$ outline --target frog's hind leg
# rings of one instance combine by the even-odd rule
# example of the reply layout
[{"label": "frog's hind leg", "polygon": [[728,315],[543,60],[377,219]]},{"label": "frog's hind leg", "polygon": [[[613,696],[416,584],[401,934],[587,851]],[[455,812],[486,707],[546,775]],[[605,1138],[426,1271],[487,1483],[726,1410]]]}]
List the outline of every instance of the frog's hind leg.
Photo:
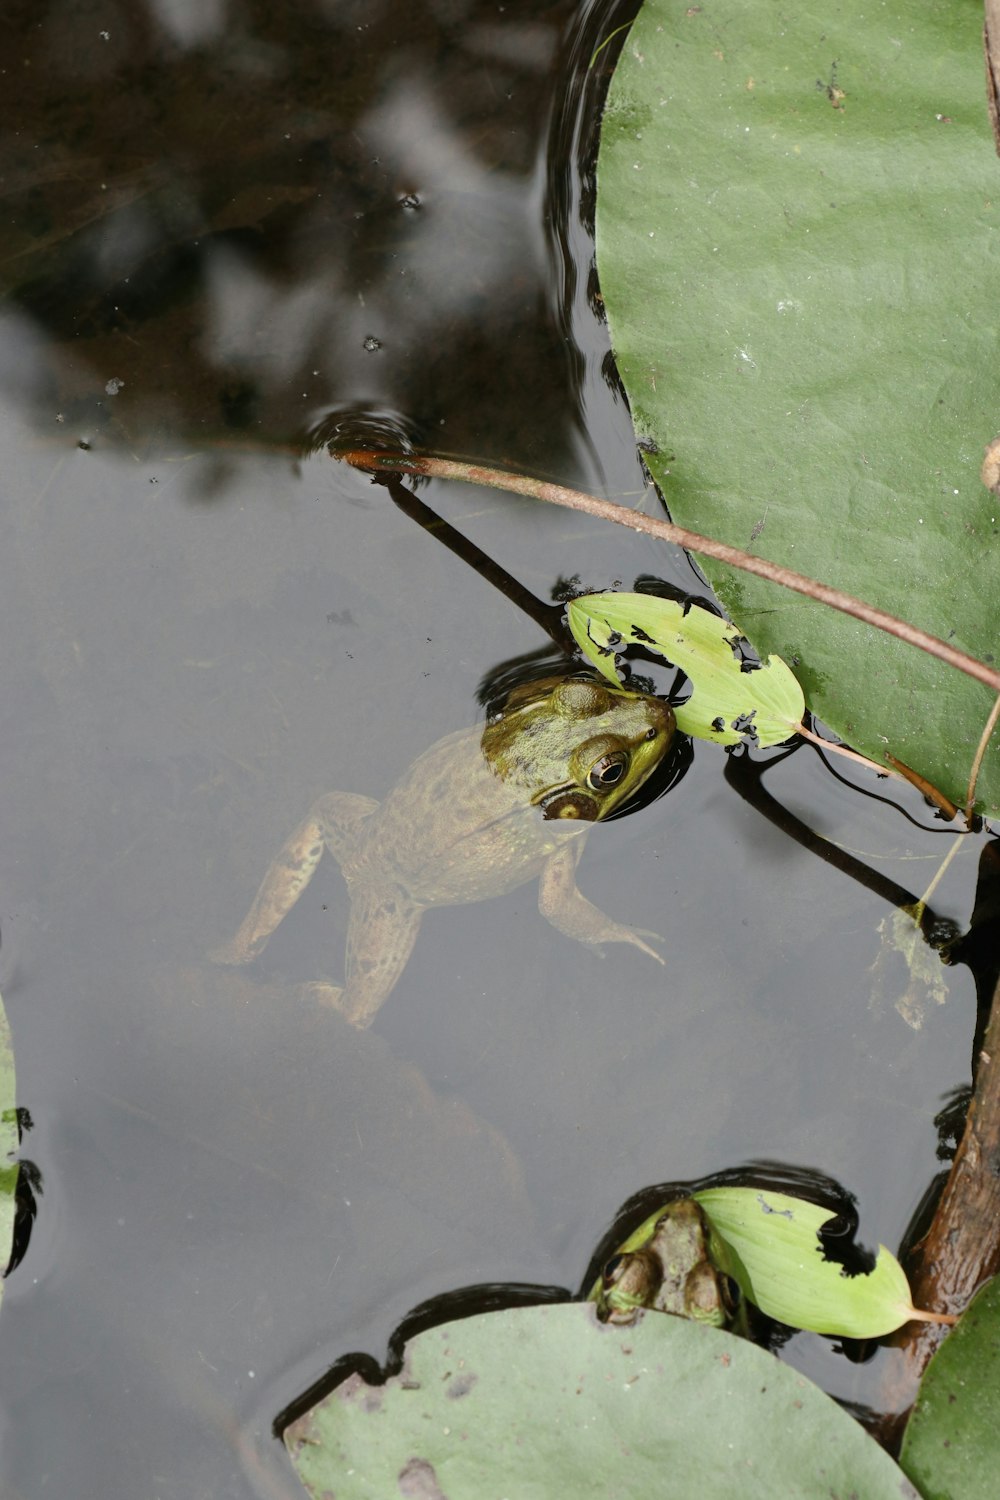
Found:
[{"label": "frog's hind leg", "polygon": [[326,847],[341,865],[354,845],[362,825],[377,809],[378,803],[370,798],[343,793],[333,793],[318,799],[306,818],[287,840],[267,871],[248,914],[231,942],[212,954],[215,961],[232,964],[248,963],[260,953],[270,936],[297,901],[313,876]]},{"label": "frog's hind leg", "polygon": [[356,885],[351,889],[351,909],[346,952],[346,987],[334,1002],[349,1022],[360,1029],[368,1027],[396,983],[410,955],[419,930],[424,908],[416,904],[401,890],[395,887]]}]

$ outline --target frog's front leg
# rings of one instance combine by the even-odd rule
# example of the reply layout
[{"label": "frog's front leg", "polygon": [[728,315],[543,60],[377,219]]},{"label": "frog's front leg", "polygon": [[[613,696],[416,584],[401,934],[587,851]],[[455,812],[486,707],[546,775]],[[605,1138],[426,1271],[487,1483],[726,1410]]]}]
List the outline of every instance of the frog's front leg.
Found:
[{"label": "frog's front leg", "polygon": [[231,942],[213,953],[212,957],[218,962],[233,964],[248,963],[261,952],[269,937],[298,900],[313,875],[326,847],[342,865],[354,845],[363,824],[377,809],[378,803],[370,798],[344,793],[332,793],[317,800],[306,818],[287,840],[267,871],[248,914]]},{"label": "frog's front leg", "polygon": [[664,962],[660,954],[645,941],[646,937],[656,938],[657,934],[633,928],[615,921],[590,902],[576,886],[575,871],[585,839],[577,838],[561,847],[544,864],[540,877],[539,910],[551,924],[566,935],[584,943],[597,945],[607,942],[626,942],[636,946],[659,962]]}]

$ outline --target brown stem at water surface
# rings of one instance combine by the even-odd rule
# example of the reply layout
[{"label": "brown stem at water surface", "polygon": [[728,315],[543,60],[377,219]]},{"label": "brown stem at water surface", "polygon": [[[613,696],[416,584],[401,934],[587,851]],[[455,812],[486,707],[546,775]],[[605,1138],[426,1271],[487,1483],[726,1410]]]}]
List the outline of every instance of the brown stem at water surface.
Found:
[{"label": "brown stem at water surface", "polygon": [[934,804],[949,821],[957,816],[958,808],[948,797],[924,777],[889,752],[884,752],[887,763],[893,767],[901,777],[917,788],[928,801]]},{"label": "brown stem at water surface", "polygon": [[[981,1286],[1000,1271],[1000,1001],[1000,983],[994,993],[984,1040],[977,1061],[974,1090],[961,1140],[927,1234],[910,1255],[907,1265],[914,1305],[960,1316]],[[925,1323],[909,1323],[893,1339],[895,1357],[889,1365],[881,1407],[887,1415],[879,1436],[890,1447],[898,1441],[927,1363],[947,1333],[945,1329]]]},{"label": "brown stem at water surface", "polygon": [[503,490],[551,503],[622,525],[739,568],[825,604],[904,641],[954,667],[1000,694],[1000,672],[904,621],[847,594],[777,564],[660,519],[649,517],[627,507],[555,484],[480,465],[421,455],[406,455],[365,449],[331,451],[331,455],[360,469],[377,474],[407,474],[463,481]]}]

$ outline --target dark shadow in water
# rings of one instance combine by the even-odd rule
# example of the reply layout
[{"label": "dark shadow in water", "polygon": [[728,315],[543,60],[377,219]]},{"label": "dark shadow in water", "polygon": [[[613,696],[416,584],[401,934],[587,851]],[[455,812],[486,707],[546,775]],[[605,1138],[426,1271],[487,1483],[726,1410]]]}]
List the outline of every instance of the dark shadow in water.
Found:
[{"label": "dark shadow in water", "polygon": [[[919,900],[915,894],[816,833],[775,799],[763,786],[763,775],[789,756],[803,751],[804,741],[761,759],[753,758],[738,747],[727,758],[725,773],[727,782],[764,817],[796,842],[895,907],[914,905]],[[929,907],[925,915],[925,926],[939,920]],[[876,794],[859,791],[860,795],[880,800]]]},{"label": "dark shadow in water", "polygon": [[977,1022],[972,1051],[972,1068],[974,1077],[994,996],[1000,977],[1000,944],[997,937],[1000,932],[1000,840],[994,838],[985,843],[980,858],[975,903],[968,931],[944,946],[949,963],[966,965],[975,977],[977,996]]},{"label": "dark shadow in water", "polygon": [[15,1211],[10,1258],[3,1274],[6,1278],[21,1264],[27,1252],[39,1210],[38,1199],[42,1196],[43,1187],[42,1174],[36,1164],[23,1157],[20,1161],[15,1192]]}]

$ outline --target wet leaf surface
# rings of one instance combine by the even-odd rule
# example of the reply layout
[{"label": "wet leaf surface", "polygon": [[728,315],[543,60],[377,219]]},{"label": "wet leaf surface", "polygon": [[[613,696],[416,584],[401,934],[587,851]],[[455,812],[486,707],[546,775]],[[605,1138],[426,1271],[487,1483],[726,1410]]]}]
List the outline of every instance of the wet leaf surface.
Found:
[{"label": "wet leaf surface", "polygon": [[[647,0],[623,47],[606,106],[598,171],[597,254],[615,354],[650,469],[678,523],[780,562],[871,602],[991,662],[996,649],[996,600],[1000,593],[1000,511],[978,477],[984,449],[996,434],[1000,389],[995,352],[1000,331],[993,251],[1000,217],[997,166],[983,101],[980,23],[970,9],[895,2],[874,9],[854,0],[839,7],[760,11],[733,0],[684,10]],[[963,803],[973,750],[991,707],[990,691],[893,639],[763,581],[707,561],[704,568],[723,602],[762,653],[778,652],[795,668],[812,709],[849,743],[878,762],[887,750]],[[1000,752],[993,743],[979,779],[980,806],[1000,809]]]},{"label": "wet leaf surface", "polygon": [[1000,1427],[997,1420],[1000,1383],[1000,1282],[996,1278],[980,1291],[955,1329],[929,1363],[921,1384],[919,1397],[907,1427],[900,1459],[902,1467],[928,1500],[990,1500],[995,1494],[1000,1451]]},{"label": "wet leaf surface", "polygon": [[[491,1492],[538,1500],[565,1493],[587,1500],[644,1496],[654,1500],[694,1493],[712,1500],[780,1495],[803,1500],[857,1492],[875,1500],[917,1495],[889,1457],[841,1410],[808,1381],[759,1349],[727,1334],[658,1313],[646,1313],[628,1330],[599,1325],[589,1305],[570,1304],[493,1313],[432,1329],[408,1343],[403,1369],[383,1386],[372,1387],[354,1375],[283,1435],[308,1494],[354,1500],[399,1494],[433,1500],[481,1500],[486,1472]],[[720,1441],[720,1412],[725,1413],[724,1440]]]},{"label": "wet leaf surface", "polygon": [[842,1252],[822,1234],[833,1218],[829,1209],[792,1196],[746,1188],[717,1188],[693,1195],[714,1228],[713,1257],[737,1281],[745,1295],[768,1315],[796,1327],[852,1338],[873,1338],[888,1333],[909,1320],[913,1313],[907,1279],[897,1259],[881,1245],[876,1256],[848,1243]]}]

